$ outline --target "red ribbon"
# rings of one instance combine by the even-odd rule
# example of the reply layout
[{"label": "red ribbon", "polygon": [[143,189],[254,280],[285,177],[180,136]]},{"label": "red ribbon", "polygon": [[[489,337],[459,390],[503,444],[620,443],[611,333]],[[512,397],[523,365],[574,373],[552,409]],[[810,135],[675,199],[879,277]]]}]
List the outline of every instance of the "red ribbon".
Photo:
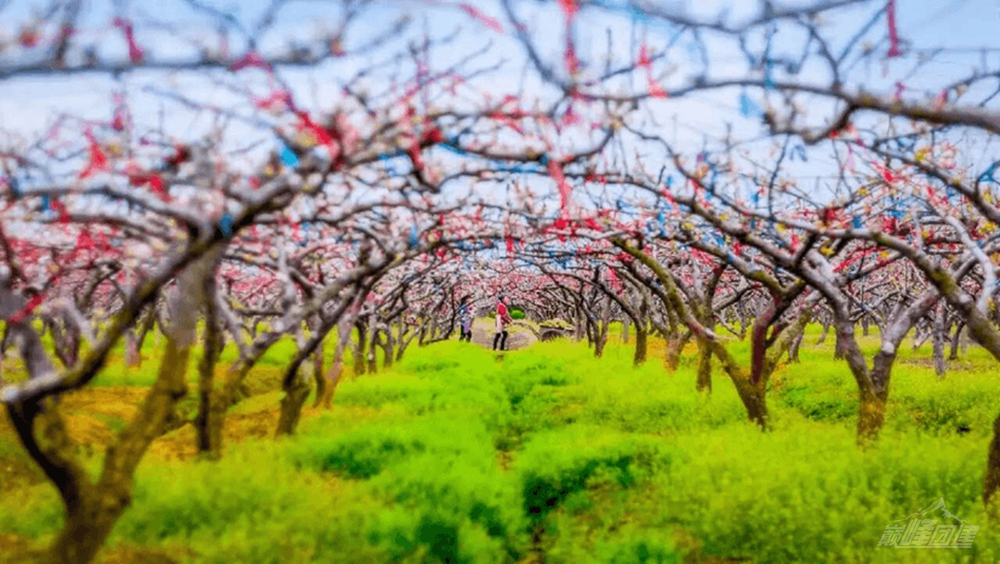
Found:
[{"label": "red ribbon", "polygon": [[68,224],[70,221],[70,217],[66,208],[63,204],[56,199],[52,197],[50,204],[51,208],[58,213],[58,219],[59,223],[64,224]]},{"label": "red ribbon", "polygon": [[578,8],[576,0],[559,0],[560,8],[564,11],[566,18],[567,22],[571,21],[575,16],[578,10]]},{"label": "red ribbon", "polygon": [[644,42],[640,47],[638,59],[636,64],[640,67],[644,68],[647,75],[650,96],[654,98],[667,98],[667,93],[655,79],[653,75],[652,66],[652,61],[647,46]]},{"label": "red ribbon", "polygon": [[162,201],[167,202],[171,200],[168,191],[165,189],[161,175],[155,174],[140,173],[129,175],[130,184],[135,187],[148,186],[152,189],[154,193],[158,195]]},{"label": "red ribbon", "polygon": [[300,110],[295,112],[301,121],[297,126],[300,131],[306,131],[312,134],[318,144],[326,146],[330,154],[332,160],[336,161],[340,151],[338,144],[333,139],[328,131],[314,122],[306,112]]},{"label": "red ribbon", "polygon": [[8,324],[14,324],[18,323],[28,316],[41,304],[43,300],[41,294],[37,294],[32,297],[22,309],[13,315],[7,320]]},{"label": "red ribbon", "polygon": [[87,130],[84,134],[89,143],[90,161],[87,167],[79,174],[78,178],[82,180],[98,172],[108,170],[109,168],[107,157],[103,150],[98,143],[91,131]]},{"label": "red ribbon", "polygon": [[116,131],[122,131],[130,124],[130,117],[125,102],[123,94],[119,92],[113,95],[113,99],[115,106],[114,114],[111,126]]}]

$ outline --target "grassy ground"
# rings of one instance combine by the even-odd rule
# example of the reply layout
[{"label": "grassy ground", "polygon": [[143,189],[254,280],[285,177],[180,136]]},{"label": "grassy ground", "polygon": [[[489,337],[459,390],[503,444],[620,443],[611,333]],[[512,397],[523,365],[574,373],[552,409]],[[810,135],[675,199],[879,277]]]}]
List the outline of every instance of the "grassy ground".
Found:
[{"label": "grassy ground", "polygon": [[[832,360],[832,339],[818,347],[811,332],[801,353],[802,363],[779,368],[769,400],[775,429],[763,434],[750,425],[727,377],[717,371],[711,397],[696,394],[690,350],[674,375],[662,371],[662,344],[652,343],[652,359],[641,369],[631,369],[631,348],[610,344],[603,360],[594,360],[585,345],[568,342],[542,343],[498,356],[474,344],[451,342],[412,350],[396,369],[342,383],[333,411],[307,410],[298,437],[277,442],[269,438],[277,418],[276,380],[285,359],[280,348],[253,375],[255,396],[236,407],[227,430],[229,449],[219,463],[195,460],[191,428],[178,429],[157,441],[139,471],[133,504],[120,521],[102,557],[105,562],[607,562],[995,562],[1000,556],[1000,537],[984,516],[979,495],[993,418],[1000,407],[993,362],[974,347],[939,381],[928,364],[929,350],[904,350],[895,372],[886,429],[877,446],[861,452],[854,442],[856,400],[853,382],[844,363]],[[57,495],[21,451],[4,420],[0,432],[0,550],[11,561],[45,544],[62,524]],[[66,398],[74,434],[91,448],[95,456],[131,414],[147,376],[114,364],[98,385]],[[952,513],[981,528],[971,550],[906,550],[876,547],[885,526],[943,497]],[[746,358],[745,344],[732,345]]]}]

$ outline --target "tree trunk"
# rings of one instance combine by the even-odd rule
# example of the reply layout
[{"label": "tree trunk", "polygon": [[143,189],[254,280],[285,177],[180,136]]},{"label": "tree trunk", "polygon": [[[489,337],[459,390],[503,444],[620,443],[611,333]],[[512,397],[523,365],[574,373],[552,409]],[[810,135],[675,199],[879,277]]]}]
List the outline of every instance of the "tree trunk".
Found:
[{"label": "tree trunk", "polygon": [[622,331],[622,339],[623,343],[628,343],[630,339],[630,319],[627,315],[623,320]]},{"label": "tree trunk", "polygon": [[857,426],[857,439],[859,444],[864,445],[873,442],[877,437],[884,424],[887,396],[887,392],[879,393],[872,390],[861,390],[860,394],[859,415]]},{"label": "tree trunk", "polygon": [[983,493],[984,501],[988,513],[991,518],[995,519],[999,513],[995,499],[997,491],[1000,490],[1000,414],[994,421],[993,436],[989,446],[986,472],[984,478]]},{"label": "tree trunk", "polygon": [[374,326],[374,322],[368,339],[367,362],[367,373],[374,374],[378,372],[377,356],[376,349],[380,345],[380,341],[379,337],[380,333],[379,329]]},{"label": "tree trunk", "polygon": [[963,322],[957,322],[954,334],[951,339],[951,345],[950,349],[949,360],[959,360],[959,346],[961,339],[961,334],[965,326]]},{"label": "tree trunk", "polygon": [[682,340],[677,336],[671,336],[666,339],[666,344],[664,358],[664,364],[666,369],[670,372],[675,372],[678,368],[682,344]]},{"label": "tree trunk", "polygon": [[834,360],[841,360],[845,359],[846,353],[845,348],[845,344],[841,340],[838,334],[836,337],[835,343]]},{"label": "tree trunk", "polygon": [[207,316],[203,339],[203,355],[199,363],[199,379],[198,383],[199,399],[199,408],[194,423],[197,439],[197,449],[199,453],[206,454],[211,458],[218,458],[221,453],[221,431],[222,425],[218,422],[219,410],[213,408],[213,401],[217,403],[220,399],[214,388],[214,372],[219,353],[217,342],[220,335],[215,321],[214,308],[209,306],[210,311]]},{"label": "tree trunk", "polygon": [[344,365],[343,360],[345,351],[350,337],[352,324],[345,319],[340,322],[337,338],[337,342],[332,362],[329,369],[325,374],[324,380],[327,382],[324,384],[322,394],[317,390],[317,405],[320,405],[329,410],[332,406],[336,388],[342,378]]},{"label": "tree trunk", "polygon": [[788,352],[788,359],[790,363],[800,363],[799,354],[800,346],[804,338],[804,331],[800,333],[790,342]]},{"label": "tree trunk", "polygon": [[381,346],[384,356],[383,368],[388,369],[393,366],[394,358],[394,337],[392,336],[391,327],[383,333],[385,337]]},{"label": "tree trunk", "polygon": [[698,352],[697,375],[696,391],[711,393],[712,389],[711,369],[712,359],[712,353],[711,349],[703,339],[697,339]]},{"label": "tree trunk", "polygon": [[935,373],[938,377],[943,378],[946,372],[946,364],[944,354],[945,329],[944,324],[945,308],[939,305],[938,310],[935,314],[932,330],[932,345],[933,351],[932,356]]},{"label": "tree trunk", "polygon": [[737,388],[742,402],[747,412],[749,420],[757,425],[763,430],[767,430],[768,426],[768,412],[766,404],[766,396],[750,385],[745,389]]},{"label": "tree trunk", "polygon": [[141,320],[137,329],[126,333],[126,365],[130,368],[137,368],[141,367],[142,359],[142,349],[150,331],[154,328],[156,321],[155,308],[155,304],[150,306],[147,314]]},{"label": "tree trunk", "polygon": [[732,362],[732,357],[723,352],[722,346],[717,343],[706,343],[705,348],[711,350],[713,346],[717,347],[719,354],[724,355],[726,359],[722,360],[723,369],[729,375],[746,410],[749,420],[757,425],[763,430],[768,430],[768,412],[766,402],[766,380],[761,380],[757,382],[753,382],[749,374],[742,370]]},{"label": "tree trunk", "polygon": [[354,375],[357,376],[365,374],[366,368],[367,338],[368,336],[367,326],[364,322],[359,321],[356,323],[357,335],[357,340],[355,344],[353,356],[354,368]]},{"label": "tree trunk", "polygon": [[326,394],[326,390],[328,383],[325,373],[324,352],[322,343],[317,349],[313,356],[313,373],[316,386],[316,392],[313,407],[320,407],[322,399]]},{"label": "tree trunk", "polygon": [[595,349],[594,353],[596,358],[602,358],[607,341],[608,331],[608,323],[606,322],[598,322],[594,327],[595,339]]},{"label": "tree trunk", "polygon": [[[64,527],[50,548],[50,561],[65,564],[85,564],[91,562],[113,528],[114,524],[130,503],[134,470],[149,444],[161,434],[165,422],[177,401],[183,397],[186,389],[185,376],[190,346],[170,339],[156,382],[130,426],[123,430],[117,442],[109,447],[100,481],[92,486],[84,475],[81,479],[87,482],[79,485],[79,495],[77,499],[66,501],[67,518]],[[59,428],[49,427],[50,432],[42,431],[48,440],[60,436]],[[66,441],[65,429],[60,432]],[[55,446],[65,448],[67,444]]]},{"label": "tree trunk", "polygon": [[[55,483],[63,497],[67,512],[65,525],[50,547],[50,561],[66,564],[85,564],[92,561],[131,500],[134,472],[150,444],[163,433],[168,419],[187,390],[186,375],[191,348],[196,340],[198,312],[204,303],[205,289],[214,273],[217,259],[222,248],[218,247],[219,252],[209,253],[195,261],[180,273],[171,306],[171,325],[167,332],[167,345],[155,382],[131,421],[119,434],[116,441],[107,448],[100,477],[96,484],[92,484],[84,471],[74,472],[75,463],[63,465],[70,471],[60,473],[62,479],[73,483]],[[49,452],[48,460],[71,461],[75,455],[70,452],[74,446],[65,429],[57,408],[50,403],[50,410],[40,415],[41,442]]]},{"label": "tree trunk", "polygon": [[647,336],[648,336],[646,328],[638,326],[636,328],[636,339],[633,363],[636,367],[640,366],[645,363],[647,356]]},{"label": "tree trunk", "polygon": [[818,340],[817,341],[816,345],[820,345],[824,343],[828,335],[830,327],[829,323],[824,322],[822,325],[823,330]]},{"label": "tree trunk", "polygon": [[140,360],[141,356],[138,349],[137,338],[134,330],[130,330],[125,333],[124,339],[125,341],[124,361],[127,368],[136,368],[140,366],[141,362]]},{"label": "tree trunk", "polygon": [[124,492],[123,497],[117,498],[113,495],[103,496],[94,491],[79,499],[77,508],[68,512],[64,526],[50,550],[49,561],[61,564],[85,564],[92,562],[112,530],[118,518],[130,502],[130,494]]},{"label": "tree trunk", "polygon": [[294,435],[301,416],[302,408],[308,397],[311,390],[307,378],[303,377],[301,373],[296,373],[292,378],[288,378],[283,386],[285,394],[280,403],[280,414],[275,437]]}]

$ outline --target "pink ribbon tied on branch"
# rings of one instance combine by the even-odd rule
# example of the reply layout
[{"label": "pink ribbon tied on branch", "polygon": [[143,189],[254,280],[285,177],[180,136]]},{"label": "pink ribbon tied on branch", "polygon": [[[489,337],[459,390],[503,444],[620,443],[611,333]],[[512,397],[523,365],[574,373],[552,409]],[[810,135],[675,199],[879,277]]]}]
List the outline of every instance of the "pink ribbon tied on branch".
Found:
[{"label": "pink ribbon tied on branch", "polygon": [[573,44],[571,30],[572,22],[578,11],[577,0],[559,0],[559,5],[565,15],[566,25],[566,29],[564,61],[567,71],[573,76],[577,75],[580,70],[580,64],[575,52],[575,48]]},{"label": "pink ribbon tied on branch", "polygon": [[458,6],[472,17],[498,33],[503,33],[504,29],[498,20],[486,15],[475,7],[467,3],[462,3]]},{"label": "pink ribbon tied on branch", "polygon": [[138,45],[135,39],[133,25],[131,21],[116,16],[113,21],[113,26],[121,29],[128,44],[130,61],[134,64],[141,64],[144,58],[144,52]]},{"label": "pink ribbon tied on branch", "polygon": [[562,168],[563,164],[561,161],[553,158],[548,160],[547,167],[549,174],[557,184],[560,196],[560,208],[562,217],[566,217],[568,213],[569,200],[572,193],[572,188],[565,176]]},{"label": "pink ribbon tied on branch", "polygon": [[640,47],[638,58],[636,65],[644,69],[646,73],[649,90],[649,95],[654,98],[663,99],[667,97],[667,93],[658,82],[653,75],[652,66],[652,62],[647,45],[644,42]]},{"label": "pink ribbon tied on branch", "polygon": [[260,54],[253,50],[251,50],[231,64],[230,68],[233,72],[237,72],[246,68],[259,68],[270,71],[271,67],[270,65]]},{"label": "pink ribbon tied on branch", "polygon": [[901,51],[899,47],[899,40],[896,23],[895,6],[895,0],[889,0],[887,9],[888,31],[890,43],[890,47],[886,57],[890,58],[894,58],[901,55]]}]

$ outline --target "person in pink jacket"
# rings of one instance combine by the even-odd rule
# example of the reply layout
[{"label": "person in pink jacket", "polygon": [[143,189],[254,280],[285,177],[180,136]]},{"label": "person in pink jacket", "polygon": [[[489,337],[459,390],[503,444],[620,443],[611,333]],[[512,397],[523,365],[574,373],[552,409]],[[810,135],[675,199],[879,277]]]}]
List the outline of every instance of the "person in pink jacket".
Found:
[{"label": "person in pink jacket", "polygon": [[496,330],[493,343],[493,350],[497,350],[498,342],[500,351],[506,350],[506,342],[509,334],[506,329],[508,324],[513,321],[509,313],[508,306],[508,299],[502,294],[498,297],[496,313]]}]

